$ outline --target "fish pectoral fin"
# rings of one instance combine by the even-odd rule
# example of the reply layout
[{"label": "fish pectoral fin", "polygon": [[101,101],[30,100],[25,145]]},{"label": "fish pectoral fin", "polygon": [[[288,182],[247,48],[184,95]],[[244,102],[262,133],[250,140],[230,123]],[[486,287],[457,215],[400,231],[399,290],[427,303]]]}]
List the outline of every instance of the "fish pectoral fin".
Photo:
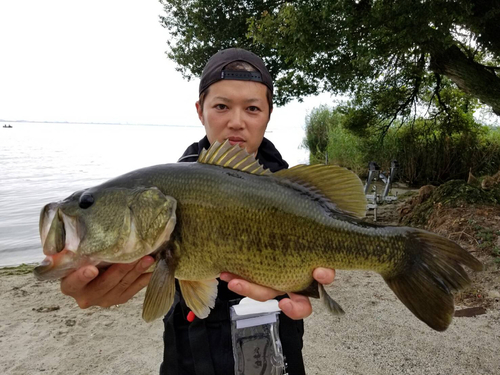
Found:
[{"label": "fish pectoral fin", "polygon": [[209,280],[195,281],[183,280],[179,280],[179,282],[182,294],[187,306],[191,309],[198,318],[203,319],[209,316],[210,310],[215,306],[215,302],[217,295],[217,289],[218,281],[214,278]]},{"label": "fish pectoral fin", "polygon": [[344,315],[345,313],[344,311],[338,303],[330,297],[330,296],[325,290],[323,285],[318,283],[318,288],[320,297],[323,301],[325,305],[328,309],[331,312],[335,315]]},{"label": "fish pectoral fin", "polygon": [[142,317],[146,322],[150,322],[165,315],[169,310],[173,303],[175,295],[175,286],[174,267],[169,265],[165,259],[160,259],[157,264],[147,288],[145,299],[143,305],[143,310]]}]

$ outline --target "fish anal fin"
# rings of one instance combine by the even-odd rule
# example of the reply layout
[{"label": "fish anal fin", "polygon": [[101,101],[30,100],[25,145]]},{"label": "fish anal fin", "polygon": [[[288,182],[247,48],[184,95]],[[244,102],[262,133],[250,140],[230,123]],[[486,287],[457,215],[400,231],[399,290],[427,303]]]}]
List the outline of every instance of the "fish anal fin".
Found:
[{"label": "fish anal fin", "polygon": [[334,165],[319,165],[298,165],[289,169],[284,169],[274,173],[273,175],[284,178],[314,191],[315,190],[330,201],[341,211],[351,215],[357,218],[364,218],[366,214],[366,209],[367,203],[362,183],[359,177],[353,172],[345,168]]},{"label": "fish anal fin", "polygon": [[169,310],[174,302],[175,292],[175,285],[174,268],[172,264],[165,259],[162,258],[157,262],[156,267],[147,288],[145,299],[143,305],[143,310],[142,317],[146,322],[150,322],[165,315]]},{"label": "fish anal fin", "polygon": [[330,297],[326,291],[323,285],[319,283],[315,280],[307,287],[307,288],[303,290],[298,292],[294,292],[294,293],[309,297],[316,298],[320,298],[324,303],[328,310],[335,315],[343,315],[344,311],[339,304]]},{"label": "fish anal fin", "polygon": [[320,298],[320,296],[318,286],[319,283],[315,280],[313,280],[313,281],[308,287],[303,290],[296,292],[293,293],[301,295],[308,297],[315,298]]},{"label": "fish anal fin", "polygon": [[217,295],[217,289],[218,281],[215,279],[210,279],[208,280],[195,281],[185,280],[179,280],[180,289],[187,306],[191,309],[196,316],[201,319],[208,317],[210,310],[215,306],[215,302]]},{"label": "fish anal fin", "polygon": [[268,175],[272,174],[269,169],[264,169],[259,163],[254,156],[238,145],[231,145],[227,139],[222,144],[216,141],[212,144],[208,150],[203,150],[200,154],[197,162],[204,164],[216,165],[222,167],[234,169],[252,174],[263,175]]}]

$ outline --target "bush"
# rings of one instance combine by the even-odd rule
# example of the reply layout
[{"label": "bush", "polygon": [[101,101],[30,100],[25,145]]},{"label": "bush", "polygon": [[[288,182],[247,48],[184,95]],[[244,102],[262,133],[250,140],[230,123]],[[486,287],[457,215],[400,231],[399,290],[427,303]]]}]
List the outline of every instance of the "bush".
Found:
[{"label": "bush", "polygon": [[[391,161],[395,159],[400,163],[399,179],[412,185],[439,184],[452,179],[467,179],[470,169],[477,176],[495,174],[500,168],[500,130],[475,123],[472,117],[456,119],[460,126],[450,126],[450,124],[441,124],[435,120],[417,119],[414,123],[403,126],[392,125],[382,139],[376,129],[370,128],[360,136],[346,129],[345,123],[347,116],[334,109],[322,106],[312,111],[306,120],[306,139],[303,144],[311,151],[310,163],[325,162],[325,152],[327,152],[329,163],[341,165],[351,169],[361,176],[366,177],[368,170],[367,166],[370,161],[375,161],[385,170],[389,170]],[[326,135],[326,139],[319,139]]]}]

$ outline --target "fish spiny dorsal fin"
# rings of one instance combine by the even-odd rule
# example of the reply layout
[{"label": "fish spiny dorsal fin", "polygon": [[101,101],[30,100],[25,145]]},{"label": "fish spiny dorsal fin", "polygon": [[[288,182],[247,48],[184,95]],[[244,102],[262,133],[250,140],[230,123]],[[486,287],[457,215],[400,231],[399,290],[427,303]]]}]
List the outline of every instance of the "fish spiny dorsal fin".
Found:
[{"label": "fish spiny dorsal fin", "polygon": [[292,168],[278,171],[274,173],[275,176],[282,177],[308,188],[315,190],[328,199],[340,210],[357,218],[364,218],[366,214],[366,209],[367,203],[362,183],[358,176],[353,172],[343,167],[332,165],[298,165]]},{"label": "fish spiny dorsal fin", "polygon": [[217,141],[212,144],[208,150],[203,149],[199,156],[198,161],[200,163],[220,166],[259,175],[269,175],[273,173],[268,169],[264,169],[255,158],[255,157],[242,148],[237,145],[232,146],[227,139],[222,145]]}]

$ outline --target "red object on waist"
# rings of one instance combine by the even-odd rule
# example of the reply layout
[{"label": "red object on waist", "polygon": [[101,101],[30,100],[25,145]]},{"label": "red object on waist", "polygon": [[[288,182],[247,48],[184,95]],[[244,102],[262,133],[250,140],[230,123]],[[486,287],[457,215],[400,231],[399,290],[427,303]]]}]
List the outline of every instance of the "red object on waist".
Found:
[{"label": "red object on waist", "polygon": [[194,321],[195,317],[195,313],[194,315],[193,311],[189,311],[189,312],[186,319],[187,319],[188,322],[190,322]]}]

